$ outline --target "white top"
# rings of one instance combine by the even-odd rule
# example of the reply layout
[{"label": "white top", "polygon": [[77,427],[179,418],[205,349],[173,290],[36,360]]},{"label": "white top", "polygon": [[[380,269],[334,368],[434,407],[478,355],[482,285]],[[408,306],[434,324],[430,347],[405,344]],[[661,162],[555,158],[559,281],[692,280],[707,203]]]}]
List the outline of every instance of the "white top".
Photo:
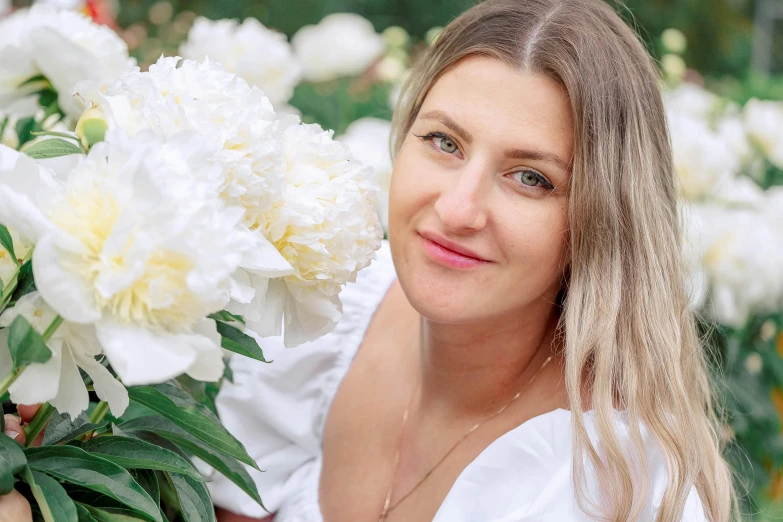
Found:
[{"label": "white top", "polygon": [[[224,383],[216,402],[219,414],[227,428],[242,442],[264,472],[248,469],[267,508],[276,514],[275,522],[322,522],[318,500],[319,480],[322,462],[322,434],[329,406],[358,349],[373,314],[396,276],[388,245],[385,241],[375,262],[360,273],[355,283],[348,284],[341,294],[345,314],[333,332],[315,341],[293,349],[284,349],[281,337],[260,340],[266,357],[275,361],[270,365],[240,357],[232,357],[234,384]],[[497,439],[463,470],[435,516],[434,522],[582,522],[591,520],[577,507],[571,473],[572,446],[571,413],[560,409],[534,418]],[[209,486],[215,505],[249,516],[261,518],[267,514],[248,496],[220,474],[214,473]],[[663,456],[646,430],[641,429],[648,453],[651,493],[639,520],[653,521],[666,485],[667,475]],[[693,488],[687,500],[683,522],[707,522],[697,492]],[[617,435],[632,448],[625,414],[617,412]],[[594,433],[592,413],[584,415],[589,430]]]}]

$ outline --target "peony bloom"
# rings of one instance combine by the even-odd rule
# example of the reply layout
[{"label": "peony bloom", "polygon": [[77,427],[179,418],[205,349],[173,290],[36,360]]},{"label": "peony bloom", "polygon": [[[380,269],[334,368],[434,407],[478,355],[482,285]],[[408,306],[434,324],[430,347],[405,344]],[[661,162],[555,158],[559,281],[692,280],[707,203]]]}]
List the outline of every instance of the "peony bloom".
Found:
[{"label": "peony bloom", "polygon": [[[139,133],[134,139],[114,131],[60,181],[26,156],[6,148],[0,149],[0,200],[0,221],[35,243],[33,270],[38,290],[46,303],[68,322],[93,326],[101,348],[125,385],[157,383],[185,373],[198,380],[215,381],[223,375],[223,358],[215,322],[204,317],[227,306],[233,284],[232,274],[249,253],[257,263],[265,261],[258,234],[251,234],[241,223],[244,211],[238,207],[227,207],[215,194],[214,185],[220,178],[220,168],[207,160],[212,154],[211,143],[186,132],[164,142],[150,133]],[[42,186],[36,178],[56,181]]]},{"label": "peony bloom", "polygon": [[685,114],[698,119],[707,120],[716,114],[720,108],[721,100],[719,96],[697,85],[690,83],[683,83],[675,88],[664,92],[664,103],[668,112],[678,114]]},{"label": "peony bloom", "polygon": [[744,119],[747,132],[753,142],[773,164],[779,168],[783,169],[783,143],[781,139],[783,132],[783,103],[775,101],[761,101],[753,99],[746,103],[744,110]]},{"label": "peony bloom", "polygon": [[686,199],[699,200],[711,197],[717,192],[733,185],[735,177],[740,167],[739,158],[718,134],[713,131],[704,120],[687,114],[668,110],[668,116],[675,169],[679,177],[681,193]]},{"label": "peony bloom", "polygon": [[[268,278],[289,274],[292,268],[261,232],[267,228],[272,211],[282,202],[284,179],[284,166],[273,107],[260,89],[253,87],[215,62],[198,63],[187,59],[178,67],[179,58],[162,58],[146,72],[134,72],[123,77],[104,94],[94,100],[107,116],[110,128],[120,129],[132,135],[142,131],[151,132],[164,138],[176,137],[184,131],[194,133],[210,144],[205,161],[214,167],[208,190],[220,195],[226,205],[243,209],[242,222],[248,231],[254,231],[254,249],[245,249],[232,285],[231,297],[240,304],[250,304],[257,295],[266,293]],[[180,182],[188,186],[191,173],[183,172]]]},{"label": "peony bloom", "polygon": [[292,45],[303,68],[304,78],[309,81],[320,82],[332,80],[340,77],[357,75],[363,72],[385,52],[385,43],[382,36],[376,33],[372,23],[359,15],[350,13],[336,13],[324,17],[319,24],[304,26],[292,37]]},{"label": "peony bloom", "polygon": [[247,314],[249,326],[262,336],[279,335],[282,329],[286,346],[295,346],[314,339],[332,330],[342,314],[339,292],[344,284],[355,280],[358,271],[369,265],[380,245],[382,231],[378,218],[375,193],[379,188],[371,169],[353,159],[347,146],[333,140],[331,131],[325,131],[318,125],[302,125],[293,117],[281,131],[286,172],[286,183],[283,203],[275,208],[266,222],[265,235],[294,268],[294,273],[270,282],[264,299],[258,302],[259,314]]},{"label": "peony bloom", "polygon": [[294,89],[301,79],[301,68],[285,35],[267,28],[253,18],[246,19],[241,25],[233,20],[212,21],[200,16],[195,22],[186,40],[180,47],[180,53],[183,57],[199,61],[209,58],[218,62],[228,71],[237,74],[253,86],[258,86],[276,107],[286,104],[293,96]]},{"label": "peony bloom", "polygon": [[688,240],[703,271],[704,282],[709,289],[708,313],[720,323],[735,327],[742,327],[751,313],[773,311],[779,308],[783,294],[783,273],[780,269],[783,264],[783,236],[762,212],[746,208],[725,208],[713,205],[695,205],[691,207]]},{"label": "peony bloom", "polygon": [[[65,322],[57,328],[47,344],[53,353],[47,362],[30,364],[9,389],[11,400],[18,404],[31,404],[49,401],[58,411],[66,413],[74,418],[87,409],[89,402],[88,392],[79,371],[83,370],[92,380],[94,389],[100,399],[108,402],[112,415],[121,416],[129,404],[127,389],[95,358],[102,352],[93,327]],[[36,331],[42,334],[58,314],[47,305],[36,291],[22,297],[13,308],[6,310],[0,317],[0,347],[0,374],[7,375],[11,371],[12,363],[8,345],[8,326],[20,315],[26,319]]]},{"label": "peony bloom", "polygon": [[350,148],[354,158],[372,167],[381,190],[378,197],[378,207],[380,220],[384,231],[388,231],[388,203],[391,177],[393,168],[390,151],[390,144],[391,122],[382,119],[367,117],[355,121],[348,126],[344,135],[337,139]]},{"label": "peony bloom", "polygon": [[97,25],[85,16],[69,10],[59,10],[47,5],[34,5],[31,9],[21,11],[0,22],[0,103],[26,93],[18,88],[23,81],[38,75],[44,75],[58,92],[60,106],[67,115],[76,119],[86,107],[74,95],[78,83],[89,79],[98,90],[104,89],[123,74],[134,68],[136,62],[128,56],[127,46],[121,38],[108,27]]}]

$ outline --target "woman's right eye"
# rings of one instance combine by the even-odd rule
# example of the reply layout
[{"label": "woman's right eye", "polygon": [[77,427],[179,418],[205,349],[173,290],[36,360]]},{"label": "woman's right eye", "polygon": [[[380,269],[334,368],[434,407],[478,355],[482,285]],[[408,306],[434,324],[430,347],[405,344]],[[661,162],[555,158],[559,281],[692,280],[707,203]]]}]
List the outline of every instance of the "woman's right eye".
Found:
[{"label": "woman's right eye", "polygon": [[459,151],[458,145],[446,134],[438,132],[431,132],[422,136],[417,135],[420,139],[431,143],[433,147],[448,154],[453,154]]}]

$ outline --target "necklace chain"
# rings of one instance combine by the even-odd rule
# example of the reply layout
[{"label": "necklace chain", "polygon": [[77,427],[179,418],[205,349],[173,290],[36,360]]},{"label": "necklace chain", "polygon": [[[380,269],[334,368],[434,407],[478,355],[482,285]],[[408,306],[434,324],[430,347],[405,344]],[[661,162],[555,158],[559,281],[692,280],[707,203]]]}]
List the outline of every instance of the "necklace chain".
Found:
[{"label": "necklace chain", "polygon": [[415,491],[465,439],[475,431],[483,424],[504,412],[508,407],[516,401],[532,382],[535,378],[547,365],[554,357],[550,355],[535,372],[522,388],[513,396],[509,402],[471,427],[440,459],[410,490],[393,504],[391,502],[394,487],[394,483],[398,469],[400,459],[402,442],[411,407],[419,385],[415,389],[404,412],[400,431],[400,435],[395,456],[394,466],[392,475],[382,511],[380,515],[379,522],[384,522],[389,513],[399,505]]}]

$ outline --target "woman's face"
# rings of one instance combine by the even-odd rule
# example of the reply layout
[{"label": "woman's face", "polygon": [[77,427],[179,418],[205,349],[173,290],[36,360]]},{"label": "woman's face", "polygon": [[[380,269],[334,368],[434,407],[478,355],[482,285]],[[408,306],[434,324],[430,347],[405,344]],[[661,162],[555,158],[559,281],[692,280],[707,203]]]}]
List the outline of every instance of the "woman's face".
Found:
[{"label": "woman's face", "polygon": [[390,192],[389,237],[398,278],[410,302],[424,316],[436,322],[457,323],[523,313],[535,304],[552,303],[560,287],[567,254],[569,164],[573,153],[573,125],[569,101],[563,89],[548,77],[537,74],[525,74],[491,58],[475,56],[461,60],[433,85],[396,158]]}]

